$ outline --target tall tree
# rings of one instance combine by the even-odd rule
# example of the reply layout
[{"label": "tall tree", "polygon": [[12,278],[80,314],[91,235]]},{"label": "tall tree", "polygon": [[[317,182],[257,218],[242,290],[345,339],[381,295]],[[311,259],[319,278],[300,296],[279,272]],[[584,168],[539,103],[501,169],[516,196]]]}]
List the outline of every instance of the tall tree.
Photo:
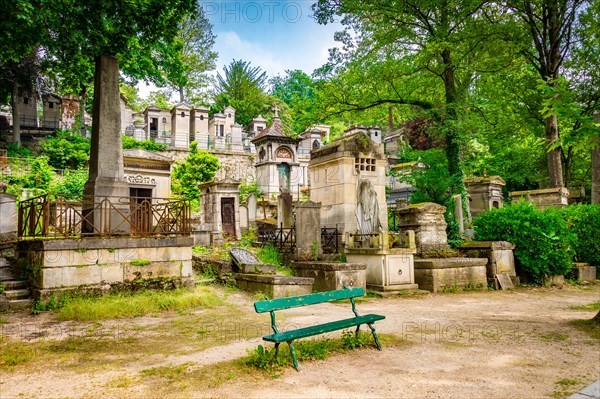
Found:
[{"label": "tall tree", "polygon": [[269,82],[271,86],[271,94],[275,97],[283,101],[288,105],[291,118],[293,119],[294,131],[298,132],[302,132],[312,124],[316,122],[315,117],[312,111],[314,106],[315,98],[314,88],[315,84],[312,78],[300,70],[287,70],[285,76],[277,76],[272,78]]},{"label": "tall tree", "polygon": [[265,91],[267,80],[267,74],[258,67],[252,67],[250,62],[239,60],[234,60],[228,65],[224,66],[223,70],[223,74],[217,73],[214,84],[215,91],[214,95],[215,105],[215,111],[220,111],[226,106],[233,106],[236,110],[236,120],[243,125],[249,124],[253,118],[261,114],[270,113],[270,110],[274,104],[274,99],[266,94]]},{"label": "tall tree", "polygon": [[40,21],[46,10],[41,6],[42,0],[0,0],[0,30],[3,36],[0,42],[0,78],[1,82],[0,95],[5,100],[10,98],[13,111],[13,142],[20,144],[20,124],[19,109],[17,105],[19,94],[22,89],[31,89],[38,75],[39,67],[38,47],[44,36],[44,31],[41,27]]},{"label": "tall tree", "polygon": [[199,2],[195,14],[186,16],[179,24],[179,30],[176,40],[180,44],[179,56],[182,62],[181,68],[177,68],[167,71],[167,79],[172,87],[179,92],[179,100],[182,102],[187,99],[193,101],[198,100],[202,101],[206,99],[201,98],[201,89],[207,86],[208,80],[206,72],[215,68],[215,63],[217,56],[217,52],[213,51],[216,35],[213,34],[211,24],[206,17]]},{"label": "tall tree", "polygon": [[[585,0],[516,0],[508,3],[527,27],[530,37],[532,46],[528,46],[521,51],[537,71],[546,84],[551,87],[555,86],[561,74],[561,68],[570,51],[574,36],[574,24]],[[564,187],[564,182],[561,158],[562,151],[560,146],[554,146],[559,140],[559,127],[556,113],[549,112],[544,120],[547,147],[552,147],[547,153],[549,177],[551,187]]]},{"label": "tall tree", "polygon": [[[491,23],[505,18],[500,7],[484,0],[438,1],[377,0],[368,2],[354,0],[319,0],[313,7],[317,21],[321,23],[329,23],[337,15],[342,17],[342,22],[348,29],[336,36],[345,45],[342,52],[332,52],[333,60],[344,62],[353,82],[348,84],[349,91],[339,90],[338,97],[347,105],[346,109],[366,109],[393,104],[411,105],[426,108],[437,108],[443,122],[442,129],[445,134],[449,173],[456,183],[455,192],[465,193],[461,155],[459,127],[461,108],[474,75],[500,68],[511,59],[501,60],[502,48],[496,44],[510,36],[504,25]],[[364,96],[363,85],[375,85],[374,81],[381,87]],[[429,94],[425,99],[418,93],[428,89]]]}]

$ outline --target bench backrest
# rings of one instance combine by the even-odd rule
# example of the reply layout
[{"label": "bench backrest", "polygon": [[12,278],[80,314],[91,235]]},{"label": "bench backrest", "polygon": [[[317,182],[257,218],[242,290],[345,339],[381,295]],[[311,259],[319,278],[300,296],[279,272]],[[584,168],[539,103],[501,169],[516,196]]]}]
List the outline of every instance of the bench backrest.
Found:
[{"label": "bench backrest", "polygon": [[291,297],[281,298],[256,302],[253,304],[257,313],[262,313],[272,311],[322,303],[332,301],[364,296],[365,292],[363,288],[346,288],[341,290],[329,291]]}]

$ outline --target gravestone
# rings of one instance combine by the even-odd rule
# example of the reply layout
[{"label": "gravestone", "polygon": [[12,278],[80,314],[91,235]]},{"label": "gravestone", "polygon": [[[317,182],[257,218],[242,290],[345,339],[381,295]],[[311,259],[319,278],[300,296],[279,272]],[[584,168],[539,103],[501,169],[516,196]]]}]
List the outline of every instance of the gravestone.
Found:
[{"label": "gravestone", "polygon": [[113,197],[111,201],[118,205],[118,198],[129,197],[129,188],[124,176],[124,170],[122,152],[120,99],[119,88],[119,67],[117,58],[109,55],[102,55],[96,59],[96,69],[94,87],[93,121],[89,165],[89,176],[84,188],[84,199],[89,200],[84,203],[83,212],[87,220],[82,227],[83,233],[96,233],[102,217],[106,217],[106,212],[111,213],[111,219],[112,226],[105,226],[113,230],[120,230],[124,233],[128,233],[129,225],[120,214],[129,214],[129,207],[126,203],[121,213],[117,206],[108,210],[93,206],[89,201],[97,202],[99,197]]},{"label": "gravestone", "polygon": [[247,230],[249,226],[248,209],[245,205],[240,205],[239,210],[240,222],[240,227],[243,231]]},{"label": "gravestone", "polygon": [[320,259],[322,255],[321,236],[321,220],[320,216],[321,208],[321,203],[317,203],[310,201],[299,203],[296,207],[296,254],[298,259],[303,259],[308,258],[312,260]]},{"label": "gravestone", "polygon": [[240,273],[257,274],[274,274],[276,271],[276,266],[271,264],[264,264],[254,253],[243,248],[236,247],[230,249],[229,252],[232,259],[232,265],[234,270]]},{"label": "gravestone", "polygon": [[255,194],[252,193],[248,195],[247,199],[248,217],[248,221],[250,226],[254,226],[253,225],[256,219],[257,211],[257,199]]},{"label": "gravestone", "polygon": [[291,193],[287,192],[282,192],[278,197],[277,223],[277,227],[290,228],[292,227],[293,199]]},{"label": "gravestone", "polygon": [[462,203],[462,198],[461,194],[456,194],[454,197],[455,214],[455,218],[459,225],[459,230],[461,234],[464,233],[464,221]]}]

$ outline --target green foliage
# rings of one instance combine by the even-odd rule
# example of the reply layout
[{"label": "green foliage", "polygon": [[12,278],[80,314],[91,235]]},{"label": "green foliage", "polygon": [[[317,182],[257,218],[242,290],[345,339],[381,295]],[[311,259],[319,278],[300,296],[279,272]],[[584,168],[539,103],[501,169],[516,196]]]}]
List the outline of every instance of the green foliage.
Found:
[{"label": "green foliage", "polygon": [[565,221],[554,212],[543,212],[539,210],[532,204],[522,201],[518,203],[513,203],[500,209],[494,209],[481,215],[474,220],[475,230],[475,240],[482,241],[508,241],[516,245],[514,252],[519,272],[531,281],[537,283],[541,283],[545,277],[553,275],[564,275],[570,270],[574,252],[573,247],[578,238],[569,230]]},{"label": "green foliage", "polygon": [[127,104],[132,107],[133,111],[138,112],[142,112],[141,101],[138,91],[136,87],[125,83],[120,83],[119,88],[120,94],[127,100]]},{"label": "green foliage", "polygon": [[190,143],[190,152],[188,156],[184,161],[176,163],[172,175],[172,191],[178,194],[191,199],[198,199],[200,195],[198,184],[210,181],[214,176],[220,165],[218,158],[214,155],[206,151],[200,151],[196,142]]},{"label": "green foliage", "polygon": [[81,196],[83,193],[84,186],[88,178],[88,171],[83,169],[79,170],[65,170],[61,176],[55,176],[50,187],[49,192],[55,195],[60,195],[68,198]]},{"label": "green foliage", "polygon": [[278,266],[282,265],[282,257],[281,255],[274,246],[269,244],[262,247],[257,254],[258,258],[265,264],[273,264]]},{"label": "green foliage", "polygon": [[7,192],[8,192],[17,196],[19,200],[25,199],[21,197],[23,189],[28,189],[28,197],[32,197],[44,194],[48,192],[54,175],[52,171],[52,167],[48,164],[48,157],[43,156],[32,159],[32,160],[29,166],[29,171],[26,173],[14,174],[7,175],[5,178],[8,184]]},{"label": "green foliage", "polygon": [[29,158],[33,156],[33,152],[30,149],[23,146],[20,146],[16,143],[8,143],[5,148],[6,148],[8,157],[17,158]]},{"label": "green foliage", "polygon": [[256,233],[254,228],[249,228],[247,232],[243,233],[242,236],[240,244],[243,247],[251,247],[254,243],[256,240]]},{"label": "green foliage", "polygon": [[240,203],[246,203],[246,200],[249,194],[253,193],[259,199],[262,195],[262,191],[256,180],[252,179],[249,183],[245,181],[242,181],[239,186],[240,196]]},{"label": "green foliage", "polygon": [[580,204],[554,209],[549,209],[545,212],[557,215],[564,220],[570,232],[574,234],[577,238],[573,245],[573,249],[575,253],[575,259],[580,262],[586,262],[592,265],[600,265],[600,205],[596,204],[588,205]]},{"label": "green foliage", "polygon": [[82,169],[89,158],[90,152],[90,140],[71,130],[62,129],[57,131],[55,137],[50,137],[40,142],[40,146],[44,154],[48,156],[50,165],[55,169]]},{"label": "green foliage", "polygon": [[122,136],[122,141],[123,149],[137,149],[135,148],[144,149],[150,151],[166,151],[168,147],[166,144],[156,143],[150,140],[139,141],[131,137],[126,136]]}]

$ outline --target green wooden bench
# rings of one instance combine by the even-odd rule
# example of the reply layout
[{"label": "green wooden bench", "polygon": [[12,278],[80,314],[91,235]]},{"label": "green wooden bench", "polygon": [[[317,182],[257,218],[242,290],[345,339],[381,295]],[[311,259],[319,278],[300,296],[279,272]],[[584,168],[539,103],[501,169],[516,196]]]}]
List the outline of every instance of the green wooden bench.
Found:
[{"label": "green wooden bench", "polygon": [[[368,325],[372,333],[377,348],[381,351],[381,346],[377,337],[373,322],[385,319],[385,316],[375,314],[371,314],[360,316],[356,309],[354,298],[364,296],[365,292],[363,288],[346,288],[341,290],[329,291],[291,297],[274,299],[255,302],[254,306],[257,313],[261,313],[270,312],[271,320],[271,326],[274,332],[272,335],[263,336],[263,340],[275,343],[275,356],[277,356],[280,343],[285,342],[289,345],[294,366],[298,371],[298,365],[293,345],[293,341],[298,339],[352,327],[356,327],[356,333],[358,336],[360,326],[364,324]],[[280,333],[276,325],[275,311],[297,307],[312,305],[341,299],[350,299],[352,307],[353,317],[317,325],[281,332]]]}]

